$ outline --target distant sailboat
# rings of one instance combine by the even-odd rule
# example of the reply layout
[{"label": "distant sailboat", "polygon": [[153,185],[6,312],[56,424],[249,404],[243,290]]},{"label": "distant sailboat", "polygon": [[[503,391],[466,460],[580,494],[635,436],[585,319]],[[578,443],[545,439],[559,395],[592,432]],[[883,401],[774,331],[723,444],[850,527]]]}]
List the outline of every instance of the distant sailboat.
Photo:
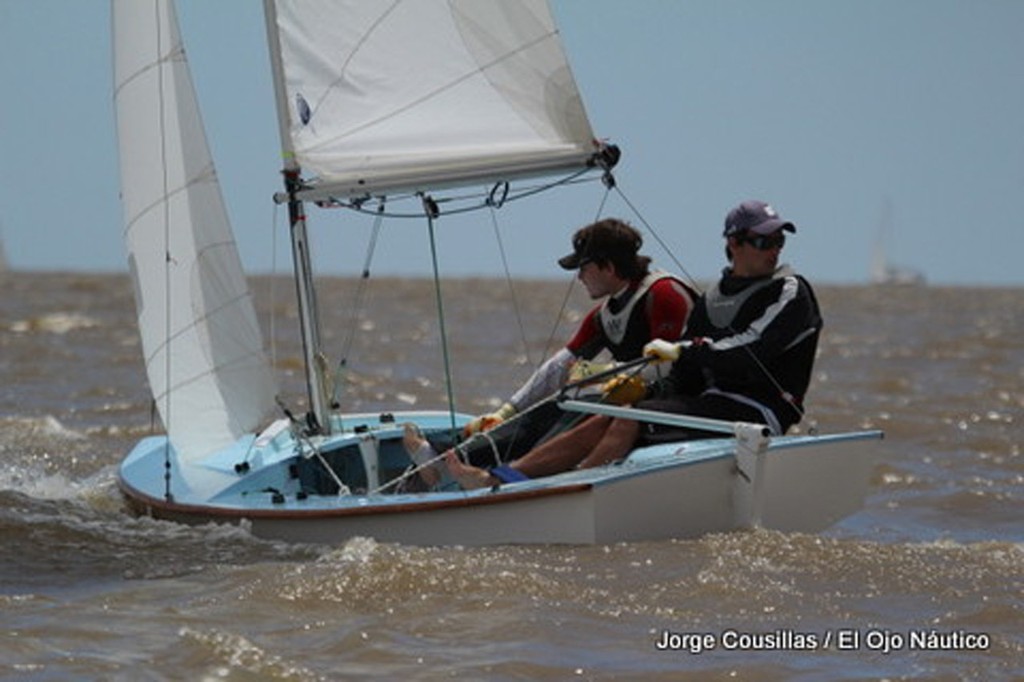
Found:
[{"label": "distant sailboat", "polygon": [[[285,164],[283,201],[288,202],[309,411],[303,418],[275,406],[276,389],[203,130],[171,0],[113,0],[115,93],[126,235],[149,385],[167,433],[142,439],[122,462],[117,479],[129,506],[141,513],[179,521],[244,523],[258,536],[305,542],[339,542],[356,535],[416,544],[583,543],[672,538],[753,526],[810,531],[828,526],[862,506],[880,432],[768,437],[765,427],[654,414],[643,417],[721,431],[729,436],[640,448],[619,464],[471,491],[436,489],[419,492],[402,487],[416,471],[404,439],[409,432],[450,444],[471,417],[451,411],[342,414],[325,385],[304,204],[356,203],[411,194],[430,230],[442,213],[429,193],[470,185],[491,189],[487,209],[508,193],[511,181],[555,175],[562,180],[602,172],[608,186],[618,150],[596,144],[546,0],[420,0],[409,2],[358,0],[264,0]],[[641,417],[636,410],[562,399],[564,411],[613,410],[617,416]],[[475,437],[477,446],[489,449],[490,435]]]},{"label": "distant sailboat", "polygon": [[10,265],[6,254],[3,233],[0,231],[0,275],[10,271]]},{"label": "distant sailboat", "polygon": [[870,280],[872,284],[886,285],[917,286],[925,284],[925,277],[920,271],[904,266],[899,266],[891,264],[888,259],[888,250],[894,229],[893,208],[891,200],[887,198],[883,202],[878,231],[873,249],[870,273]]}]

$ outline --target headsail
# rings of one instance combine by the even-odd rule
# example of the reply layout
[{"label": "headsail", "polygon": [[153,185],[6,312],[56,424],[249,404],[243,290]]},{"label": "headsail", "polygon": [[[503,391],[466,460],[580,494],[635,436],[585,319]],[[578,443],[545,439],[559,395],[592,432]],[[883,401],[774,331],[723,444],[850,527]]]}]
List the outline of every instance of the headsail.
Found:
[{"label": "headsail", "polygon": [[305,0],[301,2],[275,2],[276,30],[271,29],[271,50],[280,56],[285,88],[279,88],[279,113],[284,112],[295,161],[313,181],[302,198],[347,197],[435,189],[451,185],[480,184],[583,167],[595,151],[592,131],[545,0],[416,0]]},{"label": "headsail", "polygon": [[149,383],[171,441],[183,460],[191,459],[231,443],[246,432],[252,432],[273,408],[274,381],[263,350],[262,339],[203,130],[171,0],[114,0],[112,6],[116,113],[119,144],[126,245],[135,286],[138,315]]}]

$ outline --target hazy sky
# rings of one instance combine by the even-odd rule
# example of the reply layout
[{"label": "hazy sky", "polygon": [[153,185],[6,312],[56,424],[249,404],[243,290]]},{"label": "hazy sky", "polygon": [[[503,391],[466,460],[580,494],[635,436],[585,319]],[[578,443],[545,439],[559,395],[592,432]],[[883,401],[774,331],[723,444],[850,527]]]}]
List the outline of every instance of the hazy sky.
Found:
[{"label": "hazy sky", "polygon": [[[743,198],[765,198],[798,227],[784,258],[818,282],[865,282],[888,210],[891,226],[885,240],[890,261],[922,271],[932,283],[1024,285],[1024,108],[1024,2],[1017,0],[552,0],[554,11],[595,132],[621,146],[625,154],[616,174],[622,194],[639,210],[639,217],[615,194],[603,212],[650,224],[645,250],[661,265],[675,266],[657,242],[663,240],[688,273],[699,279],[712,278],[723,265],[721,225],[725,212]],[[12,266],[29,269],[124,271],[125,267],[112,101],[109,6],[107,0],[0,0],[0,231]],[[252,271],[283,270],[289,259],[281,215],[269,199],[280,188],[278,142],[260,4],[257,0],[179,0],[179,16],[211,146],[244,262]],[[566,252],[572,230],[594,218],[601,204],[598,185],[529,207],[511,206],[496,213],[505,258],[514,276],[564,277],[554,261]],[[502,260],[489,214],[438,223],[442,267],[451,274],[502,274]],[[362,268],[369,231],[367,220],[335,211],[310,216],[319,271],[352,275]],[[378,274],[427,274],[431,267],[423,223],[406,220],[383,232],[371,269]]]}]

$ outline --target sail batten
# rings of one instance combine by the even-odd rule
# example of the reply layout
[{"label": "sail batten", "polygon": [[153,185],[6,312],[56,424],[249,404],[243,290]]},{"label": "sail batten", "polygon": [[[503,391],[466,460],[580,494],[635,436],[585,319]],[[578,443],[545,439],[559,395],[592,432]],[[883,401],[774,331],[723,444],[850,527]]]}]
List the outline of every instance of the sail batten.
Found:
[{"label": "sail batten", "polygon": [[167,0],[112,0],[116,113],[122,183],[124,235],[135,292],[145,364],[152,394],[171,442],[182,461],[188,462],[226,446],[255,429],[271,414],[276,388],[263,348],[262,338],[206,140],[172,3]]}]

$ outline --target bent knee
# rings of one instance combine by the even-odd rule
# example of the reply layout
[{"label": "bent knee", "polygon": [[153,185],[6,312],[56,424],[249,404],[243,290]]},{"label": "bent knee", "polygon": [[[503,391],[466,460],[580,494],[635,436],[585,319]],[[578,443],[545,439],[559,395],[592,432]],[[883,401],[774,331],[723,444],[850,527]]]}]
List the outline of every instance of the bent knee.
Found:
[{"label": "bent knee", "polygon": [[618,434],[630,434],[634,435],[639,433],[640,429],[640,423],[634,420],[618,418],[614,418],[609,425],[609,430]]}]

